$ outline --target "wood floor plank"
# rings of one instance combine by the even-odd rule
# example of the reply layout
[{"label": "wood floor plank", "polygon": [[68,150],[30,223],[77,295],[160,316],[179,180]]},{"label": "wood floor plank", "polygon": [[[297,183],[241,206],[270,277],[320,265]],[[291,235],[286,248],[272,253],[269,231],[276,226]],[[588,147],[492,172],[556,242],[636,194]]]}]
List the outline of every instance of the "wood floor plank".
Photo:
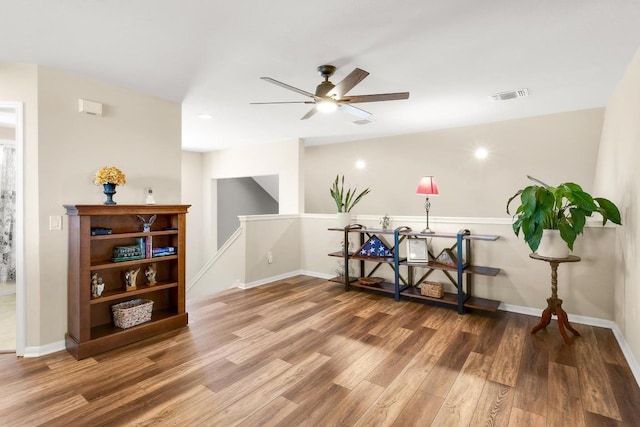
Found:
[{"label": "wood floor plank", "polygon": [[[585,423],[586,427],[621,427],[625,425],[621,422],[601,415],[592,413],[587,411],[585,414]],[[635,426],[638,424],[628,424]]]},{"label": "wood floor plank", "polygon": [[422,392],[418,390],[403,409],[392,425],[395,427],[413,427],[428,426],[432,425],[434,419],[443,403],[444,399]]},{"label": "wood floor plank", "polygon": [[316,395],[307,399],[303,402],[290,414],[281,421],[277,426],[285,427],[296,426],[318,426],[323,425],[322,421],[327,413],[328,414],[343,400],[347,397],[351,391],[333,383],[330,383],[316,391]]},{"label": "wood floor plank", "polygon": [[594,328],[593,331],[602,357],[604,362],[610,364],[615,364],[626,367],[627,363],[623,353],[612,330],[601,328]]},{"label": "wood floor plank", "polygon": [[454,383],[472,351],[478,338],[476,335],[470,334],[455,330],[450,338],[449,345],[439,358],[437,363],[421,386],[420,391],[425,392],[437,397],[445,398]]},{"label": "wood floor plank", "polygon": [[[72,392],[59,393],[43,396],[35,400],[29,400],[20,405],[11,406],[9,410],[0,411],[0,420],[7,420],[14,417],[20,418],[23,425],[34,425],[48,421],[64,415],[74,410],[87,406],[89,402],[80,394]],[[9,423],[6,424],[2,422],[0,425],[8,425]]]},{"label": "wood floor plank", "polygon": [[573,344],[576,354],[579,376],[581,387],[581,397],[584,409],[587,411],[620,421],[622,420],[612,387],[599,349],[597,343],[592,327],[583,325],[579,325],[578,329],[581,335],[580,339],[575,340]]},{"label": "wood floor plank", "polygon": [[537,414],[531,413],[521,409],[513,407],[511,411],[508,427],[546,427],[546,418]]},{"label": "wood floor plank", "polygon": [[504,426],[508,425],[514,396],[514,389],[510,387],[490,381],[486,381],[483,389],[479,398],[478,404],[470,424],[472,426]]},{"label": "wood floor plank", "polygon": [[[330,359],[321,370],[317,370],[310,375],[305,382],[301,382],[283,393],[283,396],[292,401],[300,404],[315,396],[318,390],[322,390],[334,383],[331,381],[342,372],[345,368],[353,363],[364,353],[369,346],[380,344],[380,338],[367,334],[360,340],[355,340],[337,336],[332,337],[331,340],[337,343],[338,350],[330,355]],[[323,354],[327,354],[324,350],[319,352]]]},{"label": "wood floor plank", "polygon": [[386,337],[384,344],[380,346],[372,346],[366,349],[361,356],[334,378],[333,382],[348,389],[353,389],[391,353],[403,341],[410,335],[411,331],[406,329],[398,328]]},{"label": "wood floor plank", "polygon": [[404,368],[408,362],[412,359],[419,350],[423,348],[436,331],[420,326],[419,329],[414,330],[402,343],[377,366],[369,374],[366,379],[371,382],[385,387],[389,385]]},{"label": "wood floor plank", "polygon": [[458,314],[455,310],[407,300],[397,302],[387,296],[357,291],[345,292],[340,284],[306,276],[296,276],[247,290],[232,289],[188,303],[190,321],[189,326],[79,361],[63,351],[38,358],[21,358],[0,354],[3,396],[0,400],[0,426],[115,426],[148,425],[337,426],[488,425],[639,426],[640,389],[611,330],[574,323],[581,334],[566,345],[559,332],[556,320],[533,336],[529,333],[540,317],[507,312]]},{"label": "wood floor plank", "polygon": [[585,425],[583,405],[580,396],[580,387],[577,369],[573,367],[552,363],[549,366],[549,376],[547,425],[560,427],[568,425],[577,427],[581,427]]},{"label": "wood floor plank", "polygon": [[631,370],[628,366],[622,366],[617,363],[606,363],[605,368],[608,375],[609,381],[612,387],[622,420],[628,425],[633,425],[640,426],[640,388],[634,380],[633,374]]},{"label": "wood floor plank", "polygon": [[364,380],[359,383],[355,388],[339,402],[336,405],[332,410],[323,416],[321,421],[322,425],[331,426],[352,426],[376,400],[385,389],[382,387]]},{"label": "wood floor plank", "polygon": [[[218,393],[215,404],[209,412],[206,422],[212,425],[235,425],[251,415],[256,409],[276,398],[292,386],[301,381],[310,373],[320,368],[329,358],[318,353],[314,353],[297,365],[291,365],[285,370],[270,377],[268,381],[261,381],[259,375],[253,375],[245,380],[250,386],[259,385],[229,405],[224,406],[224,392]],[[227,393],[238,395],[243,393],[234,390]]]},{"label": "wood floor plank", "polygon": [[355,426],[388,426],[393,424],[400,414],[405,406],[409,403],[424,380],[436,364],[436,357],[428,354],[426,346],[424,349],[417,353],[413,359],[408,363],[406,367],[386,389],[376,401],[363,415],[355,424]]},{"label": "wood floor plank", "polygon": [[177,416],[180,423],[187,422],[192,422],[206,416],[204,409],[214,402],[215,394],[204,386],[199,385],[179,394],[178,394],[171,399],[156,406],[137,417],[128,421],[131,426],[147,426],[168,425],[176,421]]},{"label": "wood floor plank", "polygon": [[493,361],[492,357],[483,355],[476,353],[470,353],[461,371],[444,401],[433,422],[434,425],[470,425],[475,410],[483,390],[489,370]]},{"label": "wood floor plank", "polygon": [[547,404],[549,369],[549,354],[545,345],[539,340],[534,339],[531,335],[526,335],[524,339],[518,374],[516,382],[513,406],[535,413],[544,417],[547,417]]},{"label": "wood floor plank", "polygon": [[238,427],[274,427],[295,410],[298,406],[298,405],[279,395],[278,397],[257,410],[238,424]]},{"label": "wood floor plank", "polygon": [[513,387],[516,383],[521,362],[524,343],[527,333],[525,329],[527,324],[526,317],[522,316],[513,316],[508,321],[504,333],[496,354],[488,379],[495,382]]}]

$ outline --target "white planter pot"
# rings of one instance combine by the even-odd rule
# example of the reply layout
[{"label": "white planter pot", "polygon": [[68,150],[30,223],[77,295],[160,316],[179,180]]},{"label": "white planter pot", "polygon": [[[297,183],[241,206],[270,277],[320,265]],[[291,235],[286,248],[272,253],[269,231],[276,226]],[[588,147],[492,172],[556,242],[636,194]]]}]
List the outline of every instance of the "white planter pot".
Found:
[{"label": "white planter pot", "polygon": [[551,258],[567,258],[569,255],[569,249],[566,242],[561,238],[559,230],[549,230],[545,229],[543,232],[539,247],[536,252],[539,256]]},{"label": "white planter pot", "polygon": [[348,212],[338,212],[337,215],[337,227],[341,228],[345,228],[351,224],[351,214]]}]

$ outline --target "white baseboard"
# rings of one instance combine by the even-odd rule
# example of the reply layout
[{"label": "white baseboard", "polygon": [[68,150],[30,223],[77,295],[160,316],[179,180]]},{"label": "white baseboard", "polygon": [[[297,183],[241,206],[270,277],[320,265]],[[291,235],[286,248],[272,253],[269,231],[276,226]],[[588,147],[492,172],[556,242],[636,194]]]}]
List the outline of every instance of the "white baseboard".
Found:
[{"label": "white baseboard", "polygon": [[634,356],[631,350],[622,333],[618,327],[619,326],[612,321],[613,325],[611,328],[613,333],[616,338],[634,376],[638,385],[640,386],[640,365]]},{"label": "white baseboard", "polygon": [[270,277],[247,283],[241,283],[236,287],[243,289],[248,289],[264,285],[273,282],[285,279],[304,274],[300,269],[296,271],[290,272]]},{"label": "white baseboard", "polygon": [[38,357],[57,352],[65,349],[65,340],[60,341],[56,342],[44,345],[45,346],[31,347],[25,347],[24,353],[23,357]]}]

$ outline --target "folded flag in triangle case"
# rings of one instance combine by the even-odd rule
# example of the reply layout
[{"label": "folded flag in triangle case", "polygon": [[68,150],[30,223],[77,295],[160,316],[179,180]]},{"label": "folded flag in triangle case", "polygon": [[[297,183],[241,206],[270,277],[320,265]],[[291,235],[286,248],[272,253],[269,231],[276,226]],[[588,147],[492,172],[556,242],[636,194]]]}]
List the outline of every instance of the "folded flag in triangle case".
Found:
[{"label": "folded flag in triangle case", "polygon": [[375,235],[374,235],[358,250],[357,254],[361,256],[384,257],[393,257],[393,253],[382,240]]}]

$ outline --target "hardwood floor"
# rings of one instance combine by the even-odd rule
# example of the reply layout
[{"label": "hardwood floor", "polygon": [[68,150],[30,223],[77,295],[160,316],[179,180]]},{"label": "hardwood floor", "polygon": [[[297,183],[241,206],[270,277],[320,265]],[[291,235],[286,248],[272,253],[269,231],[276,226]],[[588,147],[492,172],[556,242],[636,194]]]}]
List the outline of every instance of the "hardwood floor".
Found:
[{"label": "hardwood floor", "polygon": [[396,303],[389,297],[355,291],[346,293],[337,283],[301,276],[249,290],[233,289],[189,304],[189,327],[77,362],[66,351],[35,359],[21,359],[1,354],[2,396],[0,403],[0,425],[96,426],[100,425],[311,426],[483,426],[640,426],[640,390],[610,329],[573,324],[582,336],[565,345],[554,322],[534,336],[528,333],[540,318],[504,312],[458,315],[455,310],[406,301]]}]

